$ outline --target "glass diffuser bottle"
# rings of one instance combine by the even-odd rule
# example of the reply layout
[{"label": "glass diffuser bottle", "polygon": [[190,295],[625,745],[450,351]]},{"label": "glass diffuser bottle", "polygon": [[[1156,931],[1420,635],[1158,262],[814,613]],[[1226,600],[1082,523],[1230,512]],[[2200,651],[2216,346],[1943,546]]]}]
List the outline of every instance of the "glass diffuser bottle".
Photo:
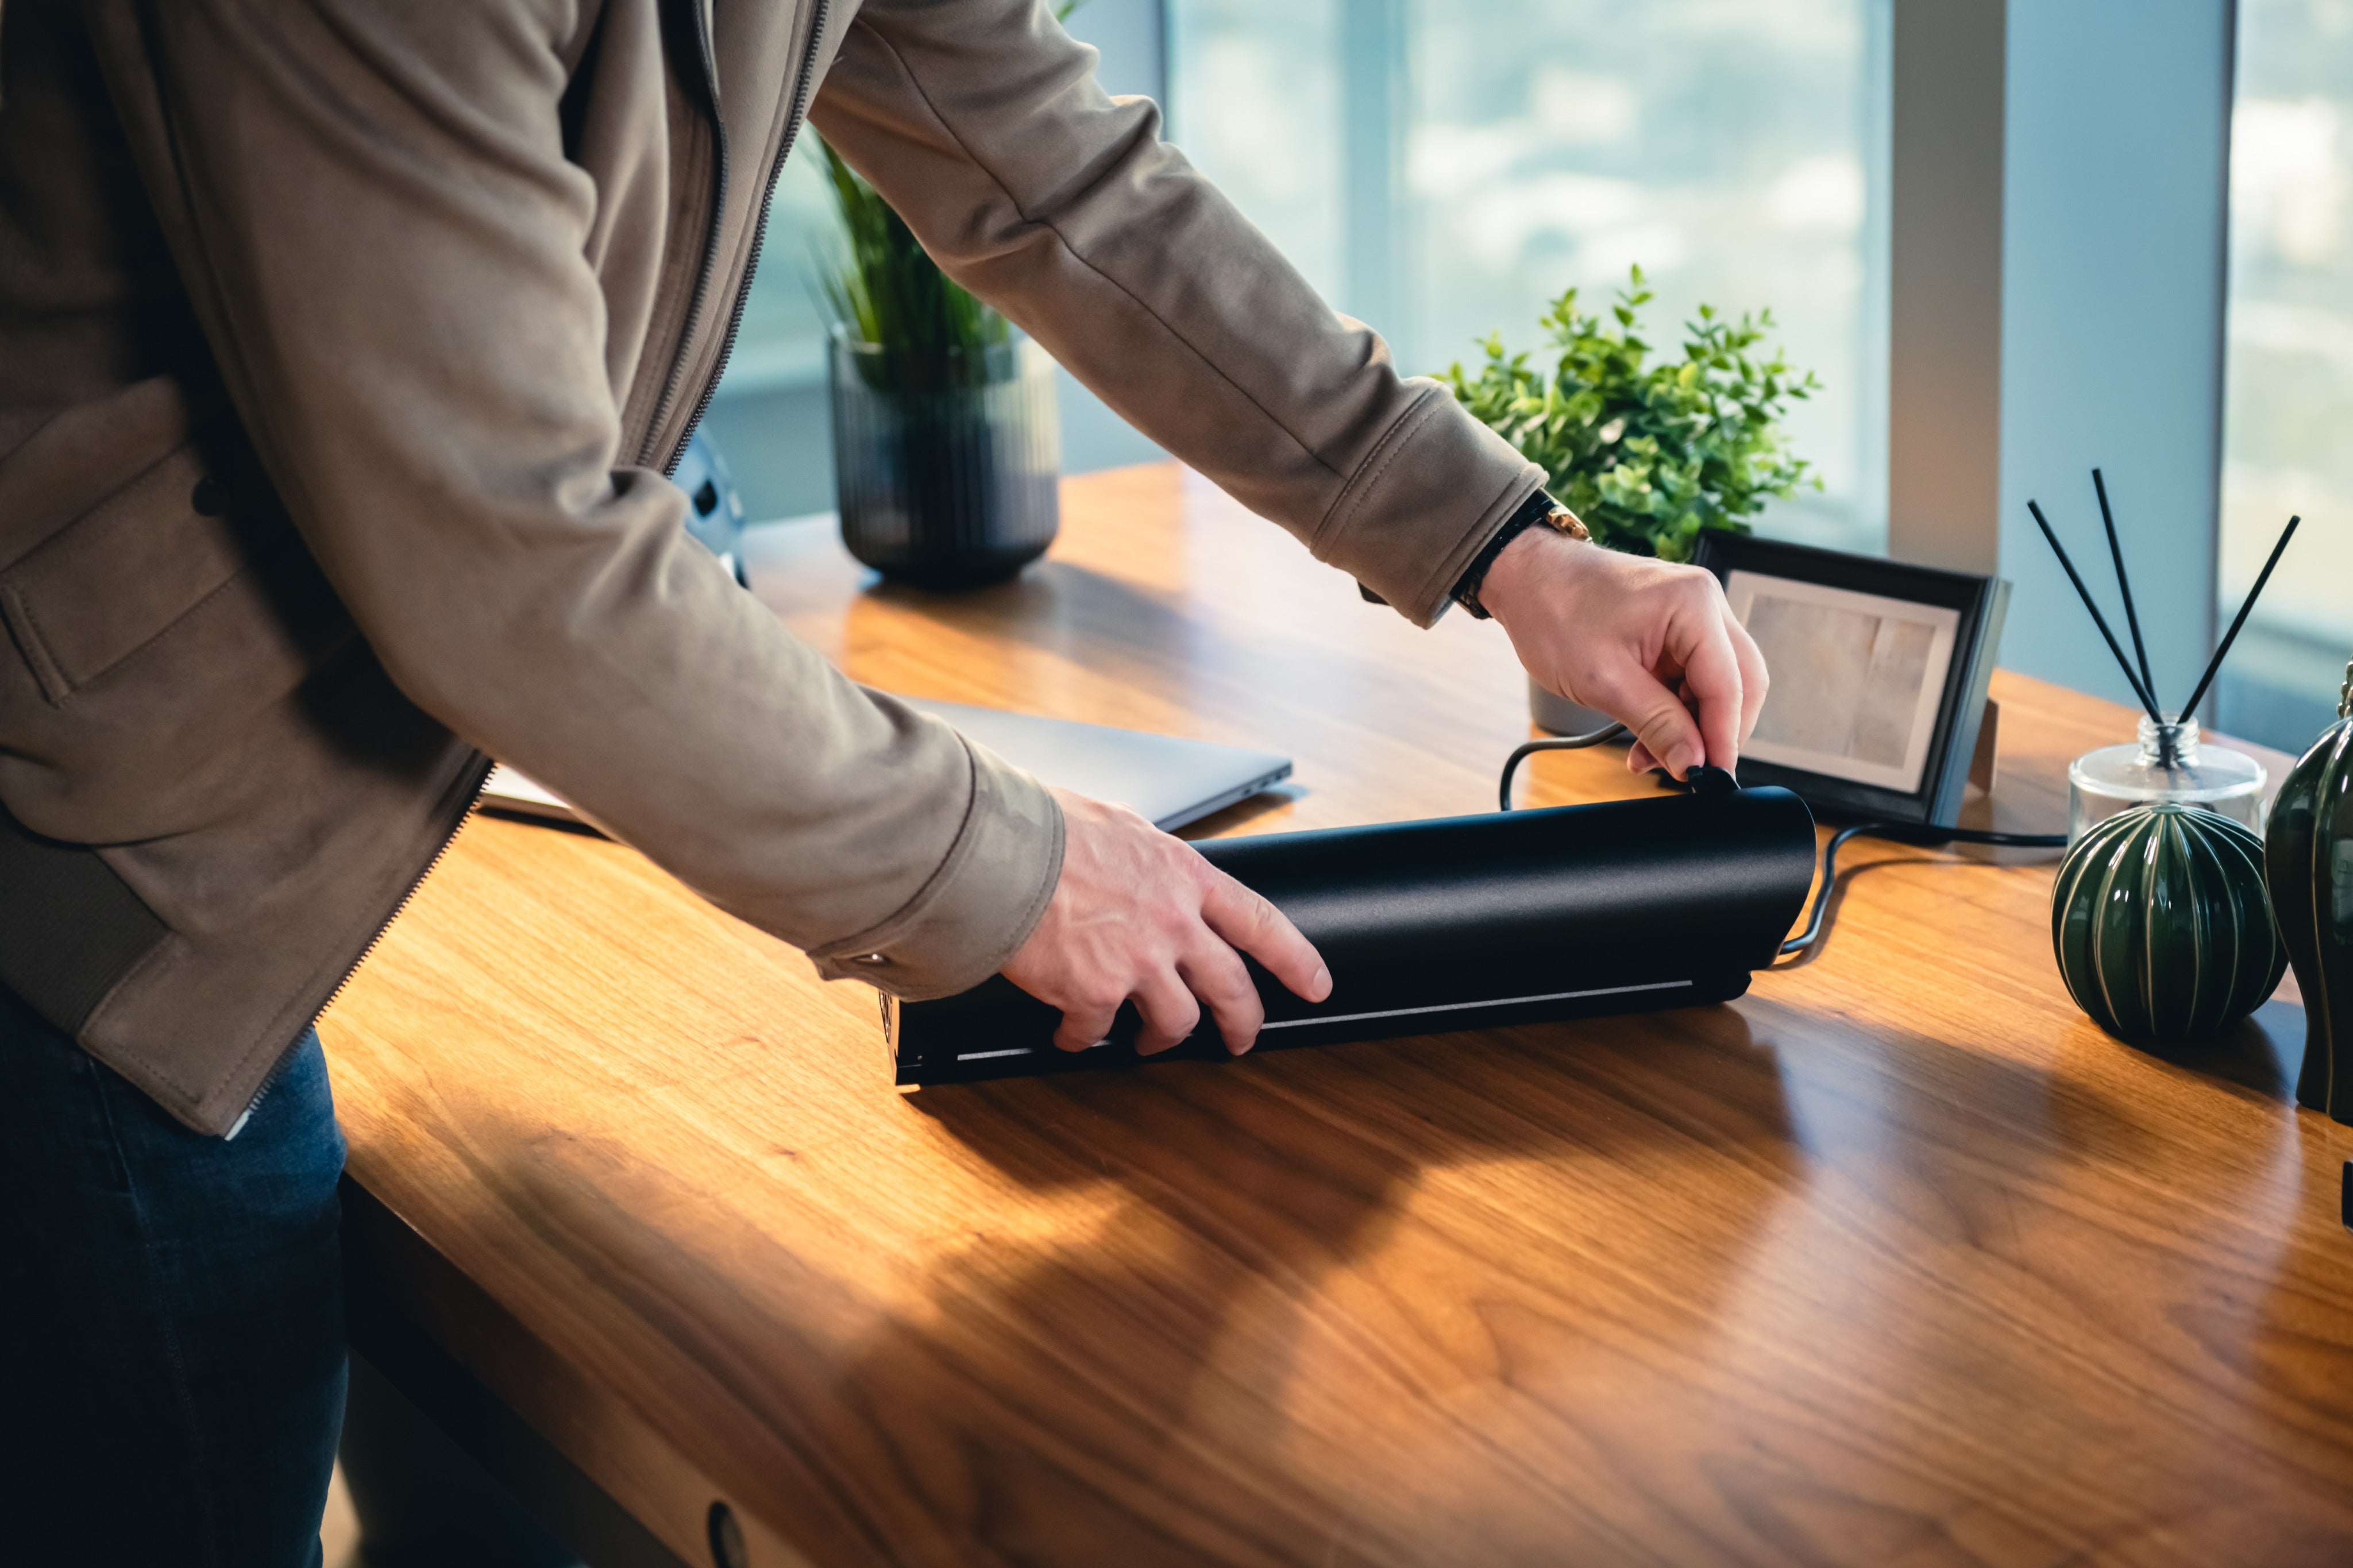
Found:
[{"label": "glass diffuser bottle", "polygon": [[2069,768],[2071,846],[2098,823],[2135,807],[2164,805],[2210,809],[2238,821],[2260,837],[2265,826],[2262,804],[2267,772],[2255,759],[2230,748],[2202,745],[2195,713],[2301,521],[2292,516],[2182,709],[2168,715],[2153,696],[2155,684],[2103,475],[2094,468],[2092,475],[2134,651],[2129,658],[2038,502],[2030,500],[2027,507],[2144,710],[2137,723],[2137,744],[2097,748],[2075,759]]},{"label": "glass diffuser bottle", "polygon": [[2096,824],[2130,807],[2163,803],[2207,807],[2237,820],[2259,835],[2263,831],[2263,798],[2268,774],[2261,763],[2241,752],[2202,742],[2196,719],[2176,715],[2161,725],[2146,713],[2137,717],[2137,742],[2097,748],[2076,758],[2069,766],[2069,837],[2072,844]]}]

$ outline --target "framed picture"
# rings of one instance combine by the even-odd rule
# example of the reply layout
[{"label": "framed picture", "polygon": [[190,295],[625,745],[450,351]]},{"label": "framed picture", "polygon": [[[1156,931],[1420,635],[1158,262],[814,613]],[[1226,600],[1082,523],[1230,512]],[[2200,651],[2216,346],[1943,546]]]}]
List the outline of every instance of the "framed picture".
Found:
[{"label": "framed picture", "polygon": [[1757,641],[1772,673],[1772,686],[1740,765],[1743,782],[1782,784],[1836,815],[1922,824],[1954,825],[1972,760],[2010,589],[2002,580],[1714,531],[1703,533],[1695,560],[1721,580],[1733,611]]}]

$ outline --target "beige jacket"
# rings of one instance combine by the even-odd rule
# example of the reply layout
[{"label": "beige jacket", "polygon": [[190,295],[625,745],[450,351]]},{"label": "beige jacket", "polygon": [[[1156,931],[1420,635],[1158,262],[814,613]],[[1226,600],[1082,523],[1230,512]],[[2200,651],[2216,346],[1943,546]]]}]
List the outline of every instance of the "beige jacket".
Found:
[{"label": "beige jacket", "polygon": [[806,117],[883,191],[952,275],[994,302],[1140,428],[1419,622],[1541,476],[1426,380],[1398,378],[1375,334],[1330,310],[1159,133],[1151,102],[1109,100],[1040,0],[479,0],[456,5],[308,0],[7,0],[0,12],[0,981],[195,1128],[227,1131],[441,850],[494,756],[521,764],[723,908],[808,951],[824,970],[913,997],[960,990],[996,971],[1032,928],[1059,876],[1060,816],[1039,784],[935,722],[849,683],[792,637],[681,531],[684,498],[665,479],[726,359],[775,168]]}]

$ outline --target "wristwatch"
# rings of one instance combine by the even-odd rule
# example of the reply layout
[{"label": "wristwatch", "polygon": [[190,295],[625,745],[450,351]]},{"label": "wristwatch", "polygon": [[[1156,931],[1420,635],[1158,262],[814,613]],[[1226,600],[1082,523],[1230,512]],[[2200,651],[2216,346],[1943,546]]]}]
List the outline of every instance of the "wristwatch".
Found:
[{"label": "wristwatch", "polygon": [[1587,526],[1570,511],[1540,489],[1507,519],[1489,540],[1452,588],[1450,596],[1475,618],[1491,618],[1480,601],[1477,594],[1489,569],[1505,547],[1525,529],[1542,524],[1579,542],[1591,539]]}]

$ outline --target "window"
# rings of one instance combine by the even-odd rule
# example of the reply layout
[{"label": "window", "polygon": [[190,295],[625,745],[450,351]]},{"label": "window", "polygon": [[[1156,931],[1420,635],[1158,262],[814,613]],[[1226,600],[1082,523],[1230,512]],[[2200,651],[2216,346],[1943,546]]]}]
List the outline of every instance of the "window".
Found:
[{"label": "window", "polygon": [[[1826,484],[1766,513],[1765,532],[1872,552],[1884,543],[1886,0],[1651,0],[1633,7],[1585,0],[1167,0],[1166,78],[1170,134],[1336,305],[1378,326],[1409,373],[1440,370],[1497,328],[1514,347],[1534,347],[1541,306],[1572,283],[1599,310],[1640,262],[1659,295],[1645,318],[1653,342],[1672,348],[1694,305],[1773,310],[1790,362],[1818,373],[1823,390],[1791,412],[1789,436]],[[796,151],[779,183],[763,262],[712,427],[758,517],[829,506],[820,319],[807,289],[812,244],[833,228],[812,142]],[[1070,25],[1103,48],[1105,83],[1115,90],[1155,90],[1155,8],[1144,0],[1093,0]],[[1074,387],[1063,398],[1066,463],[1074,470],[1151,455]]]},{"label": "window", "polygon": [[825,511],[833,506],[829,415],[825,367],[826,325],[812,287],[817,247],[839,233],[816,136],[804,134],[779,173],[772,199],[760,263],[748,292],[733,350],[702,428],[721,450],[734,478],[749,518],[759,521]]},{"label": "window", "polygon": [[2341,0],[2241,0],[2237,90],[2232,126],[2230,293],[2228,307],[2220,595],[2225,616],[2234,613],[2289,514],[2306,520],[2237,647],[2221,681],[2216,719],[2221,729],[2297,751],[2330,719],[2353,640],[2353,6]]},{"label": "window", "polygon": [[[828,398],[825,370],[826,321],[810,288],[818,254],[838,244],[839,227],[816,134],[803,133],[778,177],[764,246],[733,353],[704,426],[725,455],[751,518],[764,520],[823,511],[833,507]],[[1092,0],[1070,19],[1071,32],[1102,50],[1099,79],[1109,92],[1161,95],[1164,72],[1160,19],[1155,0]],[[1155,458],[1162,455],[1090,394],[1064,375],[1059,399],[1065,469],[1075,472]]]}]

